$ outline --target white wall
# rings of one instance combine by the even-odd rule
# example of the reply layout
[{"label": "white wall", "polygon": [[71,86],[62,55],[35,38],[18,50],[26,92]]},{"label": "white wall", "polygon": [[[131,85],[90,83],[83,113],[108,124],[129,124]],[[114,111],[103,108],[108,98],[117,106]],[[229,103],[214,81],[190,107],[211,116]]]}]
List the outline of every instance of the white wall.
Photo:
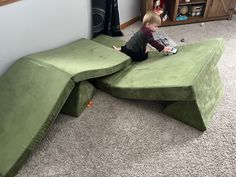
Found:
[{"label": "white wall", "polygon": [[21,57],[28,54],[53,48],[67,43],[83,37],[89,38],[91,33],[91,4],[90,0],[23,0],[18,2],[0,7],[0,75],[2,75],[12,63]]},{"label": "white wall", "polygon": [[[23,56],[33,53],[57,47],[83,37],[87,38],[91,38],[91,0],[22,0],[15,3],[0,7],[0,76],[18,59]],[[118,0],[120,19],[121,24],[122,24],[140,15],[140,0]]]},{"label": "white wall", "polygon": [[130,20],[134,18],[135,17],[140,16],[140,0],[118,0],[119,13],[120,17],[120,22],[121,24],[125,23]]}]

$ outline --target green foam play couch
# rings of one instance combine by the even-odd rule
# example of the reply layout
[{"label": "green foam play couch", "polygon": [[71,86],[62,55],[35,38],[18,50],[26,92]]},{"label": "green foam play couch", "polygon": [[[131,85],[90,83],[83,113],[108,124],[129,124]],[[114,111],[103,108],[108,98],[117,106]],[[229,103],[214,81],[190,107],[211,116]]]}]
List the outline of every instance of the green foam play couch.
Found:
[{"label": "green foam play couch", "polygon": [[111,46],[115,45],[119,46],[124,44],[124,41],[101,35],[93,40],[83,39],[76,41],[58,48],[26,56],[18,60],[4,75],[0,77],[0,171],[0,176],[9,177],[15,175],[18,170],[24,163],[28,155],[40,142],[46,134],[49,127],[57,116],[60,111],[70,115],[77,116],[81,114],[94,94],[95,88],[86,80],[94,78],[93,82],[96,87],[121,98],[151,100],[160,100],[165,102],[165,107],[163,112],[202,131],[206,129],[213,114],[214,109],[222,93],[222,86],[216,65],[223,51],[223,42],[220,38],[196,44],[188,45],[179,47],[178,54],[171,56],[164,56],[157,52],[151,52],[148,60],[139,63],[131,62],[131,59],[123,53],[113,50]]},{"label": "green foam play couch", "polygon": [[129,57],[108,47],[87,39],[82,39],[55,49],[26,56],[20,59],[14,64],[9,69],[4,75],[0,77],[0,176],[9,177],[14,176],[18,170],[24,163],[28,155],[39,143],[46,134],[49,127],[62,109],[63,112],[72,115],[79,115],[84,109],[94,93],[95,89],[90,83],[84,80],[111,74],[129,65],[131,61]]},{"label": "green foam play couch", "polygon": [[[165,107],[163,112],[177,119],[202,131],[205,131],[212,117],[213,112],[222,93],[222,85],[216,65],[222,54],[224,47],[223,39],[213,39],[207,41],[178,47],[178,53],[171,56],[164,56],[163,54],[156,52],[151,52],[148,59],[142,62],[134,62],[130,65],[117,73],[107,76],[95,79],[93,83],[98,88],[120,98],[147,100],[154,100],[165,101]],[[94,40],[110,47],[113,45],[121,45],[122,41],[105,36],[100,36],[94,39]]]}]

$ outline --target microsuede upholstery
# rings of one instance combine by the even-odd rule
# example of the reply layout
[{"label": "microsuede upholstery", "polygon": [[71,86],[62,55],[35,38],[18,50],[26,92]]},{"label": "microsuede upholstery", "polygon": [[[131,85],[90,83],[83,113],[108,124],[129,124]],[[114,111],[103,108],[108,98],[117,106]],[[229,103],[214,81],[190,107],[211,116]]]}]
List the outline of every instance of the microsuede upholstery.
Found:
[{"label": "microsuede upholstery", "polygon": [[124,45],[125,45],[126,42],[117,38],[112,37],[105,35],[100,35],[93,39],[93,41],[94,41],[105,46],[110,47],[110,48],[114,45],[118,47]]},{"label": "microsuede upholstery", "polygon": [[61,111],[62,113],[76,117],[77,117],[81,114],[88,104],[88,103],[92,98],[94,95],[96,90],[94,86],[87,81],[83,81],[78,83],[77,83],[74,88],[69,97],[65,103]]},{"label": "microsuede upholstery", "polygon": [[[16,62],[0,79],[0,172],[0,176],[4,176],[8,177],[13,176],[26,160],[27,156],[38,144],[45,135],[49,127],[61,109],[67,98],[69,97],[62,111],[72,114],[79,115],[86,106],[89,99],[91,99],[95,89],[88,82],[83,80],[102,76],[114,73],[115,74],[95,80],[95,85],[100,88],[118,97],[134,99],[157,100],[167,101],[163,112],[200,130],[205,130],[212,116],[217,103],[222,93],[222,86],[216,65],[223,51],[223,41],[219,39],[212,40],[196,44],[179,47],[179,53],[173,56],[163,56],[156,52],[150,53],[150,58],[144,62],[136,63],[132,63],[129,57],[117,51],[110,49],[112,45],[122,46],[125,42],[105,36],[100,36],[91,41],[83,39],[52,50],[26,56]],[[121,72],[116,72],[122,68],[124,68]]]},{"label": "microsuede upholstery", "polygon": [[76,41],[58,48],[47,51],[42,52],[35,54],[29,55],[25,58],[28,58],[47,63],[58,68],[63,71],[67,72],[72,76],[72,80],[76,82],[106,75],[111,74],[121,69],[130,64],[131,58],[120,52],[116,51],[110,47],[105,46],[93,41],[86,39],[81,39]]},{"label": "microsuede upholstery", "polygon": [[24,162],[27,155],[32,151],[45,135],[48,128],[58,114],[74,86],[74,82],[70,79],[70,75],[55,68],[41,63],[29,60],[18,60],[0,79],[0,176],[13,176],[19,168]]},{"label": "microsuede upholstery", "polygon": [[[134,62],[129,66],[114,74],[93,80],[95,86],[115,96],[122,98],[148,100],[175,101],[174,103],[170,102],[164,111],[165,113],[194,127],[200,130],[205,130],[213,114],[214,109],[222,93],[222,86],[216,65],[222,54],[224,47],[223,39],[214,39],[190,45],[180,46],[178,48],[178,53],[171,56],[165,56],[157,52],[149,52],[149,59],[142,62]],[[121,42],[105,36],[101,36],[95,39],[96,42],[101,42],[101,44],[110,46],[110,44],[119,46]],[[175,103],[176,101],[181,103],[179,104]]]},{"label": "microsuede upholstery", "polygon": [[[111,74],[118,71],[127,66],[131,63],[130,57],[109,47],[100,44],[94,41],[86,39],[81,39],[58,48],[26,56],[25,58],[49,64],[71,75],[72,79],[75,83],[85,80]],[[79,87],[75,87],[62,110],[62,112],[76,117],[80,115],[87,104],[88,100],[92,98],[94,91],[90,85],[89,87],[87,82],[88,87],[81,89]],[[80,100],[74,100],[78,98]],[[86,84],[82,84],[83,86]]]},{"label": "microsuede upholstery", "polygon": [[86,81],[79,83],[81,81],[114,73],[129,65],[131,60],[128,56],[96,42],[85,39],[81,39],[61,47],[43,52],[26,56],[18,60],[0,79],[0,169],[0,176],[9,177],[14,176],[18,169],[22,166],[26,159],[28,154],[34,149],[45,135],[50,125],[56,117],[68,97],[69,98],[62,110],[72,115],[79,115],[85,108],[89,99],[91,99],[95,90],[93,86]]}]

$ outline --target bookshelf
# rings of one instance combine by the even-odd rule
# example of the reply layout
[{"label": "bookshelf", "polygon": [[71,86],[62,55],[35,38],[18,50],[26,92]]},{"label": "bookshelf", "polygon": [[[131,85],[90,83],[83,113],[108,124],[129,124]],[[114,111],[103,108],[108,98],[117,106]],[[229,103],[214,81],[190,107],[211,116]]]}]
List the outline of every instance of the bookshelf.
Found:
[{"label": "bookshelf", "polygon": [[[164,13],[166,13],[168,17],[168,19],[162,23],[162,26],[175,25],[187,24],[191,23],[204,22],[214,20],[228,20],[232,19],[232,17],[236,3],[236,1],[234,0],[192,0],[188,1],[184,0],[165,0],[164,7]],[[144,14],[149,10],[153,10],[155,2],[155,0],[141,0],[141,16],[143,17]],[[180,16],[184,16],[185,17],[180,17]]]}]

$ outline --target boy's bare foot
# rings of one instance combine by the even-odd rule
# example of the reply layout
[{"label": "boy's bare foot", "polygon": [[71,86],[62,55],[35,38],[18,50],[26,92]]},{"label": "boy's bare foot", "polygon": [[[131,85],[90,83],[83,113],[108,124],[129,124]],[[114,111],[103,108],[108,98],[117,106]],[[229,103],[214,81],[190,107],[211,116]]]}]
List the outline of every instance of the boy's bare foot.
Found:
[{"label": "boy's bare foot", "polygon": [[118,50],[116,51],[121,51],[121,48],[119,47],[117,47],[113,45],[113,47],[112,45],[113,49]]}]

